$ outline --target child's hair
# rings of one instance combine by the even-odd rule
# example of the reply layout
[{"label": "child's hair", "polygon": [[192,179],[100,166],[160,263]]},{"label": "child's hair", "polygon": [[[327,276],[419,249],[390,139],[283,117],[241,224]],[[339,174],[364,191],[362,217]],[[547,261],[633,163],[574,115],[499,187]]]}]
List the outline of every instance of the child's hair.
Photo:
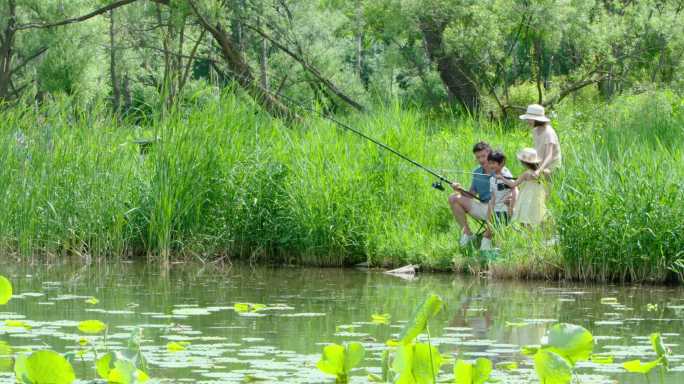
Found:
[{"label": "child's hair", "polygon": [[539,164],[537,163],[530,163],[522,161],[521,162],[522,164],[530,170],[534,171],[538,169],[539,168]]},{"label": "child's hair", "polygon": [[488,161],[492,161],[502,165],[504,165],[506,161],[506,158],[503,152],[499,150],[495,150],[495,151],[490,152],[488,156]]},{"label": "child's hair", "polygon": [[472,151],[475,153],[486,150],[491,152],[491,148],[489,144],[485,142],[479,142],[475,144]]},{"label": "child's hair", "polygon": [[539,121],[535,120],[534,125],[536,127],[542,126],[546,126],[548,124],[547,122]]}]

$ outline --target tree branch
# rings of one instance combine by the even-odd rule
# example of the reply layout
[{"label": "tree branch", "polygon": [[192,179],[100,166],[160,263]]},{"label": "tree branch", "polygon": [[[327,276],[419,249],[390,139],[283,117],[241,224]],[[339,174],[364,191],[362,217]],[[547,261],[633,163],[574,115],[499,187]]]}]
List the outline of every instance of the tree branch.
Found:
[{"label": "tree branch", "polygon": [[[99,15],[128,4],[139,1],[137,0],[119,0],[85,15],[67,19],[58,22],[43,24],[45,23],[32,23],[19,25],[15,26],[15,30],[21,30],[41,28],[49,28],[71,24],[85,21]],[[152,1],[163,3],[169,1],[159,0],[154,0]]]},{"label": "tree branch", "polygon": [[21,63],[11,70],[12,74],[13,73],[17,72],[31,61],[39,56],[43,53],[48,50],[48,47],[42,47],[31,55],[25,59]]},{"label": "tree branch", "polygon": [[358,103],[338,89],[333,83],[322,75],[319,71],[300,56],[299,56],[278,42],[270,36],[258,28],[245,23],[246,27],[252,30],[270,42],[276,47],[298,62],[306,71],[310,73],[331,92],[357,110],[362,111],[365,109],[362,105]]}]

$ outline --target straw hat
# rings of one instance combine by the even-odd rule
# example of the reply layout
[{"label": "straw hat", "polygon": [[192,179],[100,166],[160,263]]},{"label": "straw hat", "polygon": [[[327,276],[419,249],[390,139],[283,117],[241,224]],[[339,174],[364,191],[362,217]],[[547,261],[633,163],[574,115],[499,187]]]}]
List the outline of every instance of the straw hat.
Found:
[{"label": "straw hat", "polygon": [[517,153],[517,157],[520,161],[531,164],[537,164],[541,162],[541,158],[538,156],[537,151],[533,148],[525,148],[523,149]]},{"label": "straw hat", "polygon": [[538,104],[532,104],[527,107],[526,113],[520,116],[520,120],[534,120],[542,122],[550,122],[550,119],[545,116],[545,112],[544,107]]}]

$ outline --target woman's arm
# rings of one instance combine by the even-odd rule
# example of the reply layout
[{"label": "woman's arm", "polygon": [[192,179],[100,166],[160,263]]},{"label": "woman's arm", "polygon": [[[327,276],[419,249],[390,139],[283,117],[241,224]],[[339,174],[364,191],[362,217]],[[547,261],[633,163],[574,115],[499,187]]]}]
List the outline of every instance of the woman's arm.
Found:
[{"label": "woman's arm", "polygon": [[514,187],[511,189],[510,202],[508,206],[508,213],[509,217],[512,217],[513,213],[513,208],[517,199],[518,191],[517,187]]},{"label": "woman's arm", "polygon": [[554,147],[553,143],[549,143],[547,144],[546,145],[546,155],[544,159],[542,159],[542,161],[538,169],[534,172],[533,176],[536,178],[539,177],[540,174],[545,171],[552,160],[554,155]]}]

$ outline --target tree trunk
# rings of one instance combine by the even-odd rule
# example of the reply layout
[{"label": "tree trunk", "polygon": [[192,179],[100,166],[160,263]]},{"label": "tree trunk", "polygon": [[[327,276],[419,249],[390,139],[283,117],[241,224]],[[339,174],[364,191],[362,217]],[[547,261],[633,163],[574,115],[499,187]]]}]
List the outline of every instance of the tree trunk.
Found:
[{"label": "tree trunk", "polygon": [[239,85],[245,89],[248,93],[272,115],[290,118],[295,116],[290,110],[275,97],[259,85],[255,80],[250,67],[236,45],[220,23],[213,25],[200,13],[193,1],[188,1],[201,26],[210,33],[219,47],[225,63]]},{"label": "tree trunk", "polygon": [[12,73],[13,44],[14,44],[16,17],[16,5],[15,0],[8,0],[8,9],[7,24],[2,36],[2,43],[0,46],[0,101],[8,99]]},{"label": "tree trunk", "polygon": [[443,42],[443,32],[447,23],[435,21],[433,18],[422,18],[420,21],[420,28],[424,38],[426,49],[431,60],[436,63],[440,77],[448,92],[449,97],[452,101],[455,98],[465,109],[472,113],[476,112],[479,107],[480,95],[477,86],[468,74],[465,64],[463,59],[453,54],[446,54]]},{"label": "tree trunk", "polygon": [[120,112],[120,105],[121,95],[120,86],[116,70],[116,63],[115,40],[115,27],[114,10],[110,10],[110,24],[109,28],[110,46],[110,79],[112,86],[112,107],[115,112]]},{"label": "tree trunk", "polygon": [[[264,90],[269,91],[268,70],[268,41],[262,37],[260,47],[259,67],[260,69],[260,85]],[[260,28],[260,18],[258,21],[258,25]]]},{"label": "tree trunk", "polygon": [[363,81],[363,44],[363,19],[362,6],[361,1],[357,1],[356,8],[356,33],[355,37],[356,47],[356,61],[355,66],[356,72],[358,77]]},{"label": "tree trunk", "polygon": [[130,87],[130,80],[128,74],[124,74],[123,84],[123,88],[122,93],[124,104],[124,111],[128,111],[131,109],[132,105],[132,99]]},{"label": "tree trunk", "polygon": [[536,85],[538,93],[538,99],[537,103],[540,104],[543,102],[542,77],[543,68],[542,67],[542,42],[540,37],[536,37],[534,40],[534,50],[536,69]]}]

